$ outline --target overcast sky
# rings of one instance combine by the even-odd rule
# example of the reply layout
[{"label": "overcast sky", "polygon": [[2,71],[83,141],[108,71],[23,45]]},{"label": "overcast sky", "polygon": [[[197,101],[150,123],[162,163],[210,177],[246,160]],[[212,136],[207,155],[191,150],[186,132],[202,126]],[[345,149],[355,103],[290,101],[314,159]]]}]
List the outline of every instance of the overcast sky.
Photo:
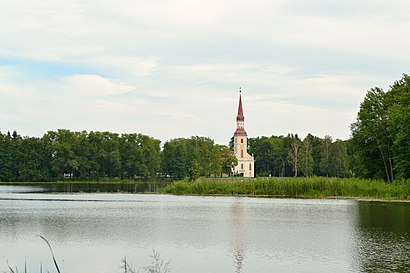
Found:
[{"label": "overcast sky", "polygon": [[347,139],[350,135],[350,124],[355,121],[357,112],[367,90],[376,86],[386,89],[404,73],[410,73],[410,2],[406,0],[279,0],[228,1],[200,0],[149,1],[123,0],[110,1],[0,0],[0,132],[17,130],[23,136],[41,136],[49,130],[65,129],[125,133],[133,132],[146,134],[164,141],[177,137],[206,136],[221,144],[227,144],[235,129],[235,120],[238,103],[238,89],[242,87],[245,127],[250,137],[298,133],[303,138],[308,132],[321,137],[329,135],[336,139]]}]

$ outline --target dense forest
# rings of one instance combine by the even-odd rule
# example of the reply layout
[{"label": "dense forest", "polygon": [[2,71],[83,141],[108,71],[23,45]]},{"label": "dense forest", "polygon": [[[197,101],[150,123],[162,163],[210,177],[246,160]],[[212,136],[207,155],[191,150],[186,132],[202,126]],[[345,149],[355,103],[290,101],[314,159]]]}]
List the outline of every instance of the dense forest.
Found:
[{"label": "dense forest", "polygon": [[50,131],[41,138],[27,137],[22,137],[15,132],[0,135],[0,181],[50,181],[65,178],[81,180],[85,179],[116,178],[127,179],[139,176],[148,177],[154,176],[159,169],[161,164],[160,141],[140,134],[124,134],[120,136],[114,133],[104,132],[72,132],[68,130],[60,130],[56,132]]},{"label": "dense forest", "polygon": [[351,163],[353,158],[348,153],[351,149],[349,146],[350,142],[341,140],[333,141],[331,137],[320,138],[309,134],[302,140],[296,135],[290,134],[287,136],[277,136],[253,138],[249,139],[249,150],[255,157],[255,171],[258,176],[274,176],[278,177],[301,176],[309,177],[314,176],[351,177],[353,174]]},{"label": "dense forest", "polygon": [[[75,180],[124,179],[130,180],[155,178],[188,179],[192,180],[198,177],[217,177],[230,173],[232,168],[237,162],[231,151],[232,147],[215,144],[212,139],[205,137],[177,138],[165,142],[161,148],[161,141],[142,134],[119,134],[108,132],[77,132],[61,129],[57,131],[49,131],[40,138],[34,137],[22,137],[16,132],[0,133],[0,181],[52,181],[68,179]],[[250,138],[248,142],[250,153],[254,155],[256,176],[293,177],[303,176],[356,177],[382,179],[391,182],[396,179],[410,179],[410,76],[404,74],[401,80],[396,81],[387,92],[377,87],[369,90],[360,106],[356,122],[351,125],[352,138],[348,140],[334,140],[329,136],[322,138],[309,134],[302,140],[296,133],[285,136],[277,136]]]},{"label": "dense forest", "polygon": [[[108,132],[74,132],[64,129],[47,132],[42,138],[28,137],[21,137],[17,132],[0,134],[0,181],[49,181],[65,179],[86,180],[98,180],[102,178],[139,179],[166,177],[177,179],[204,177],[219,177],[225,174],[230,174],[232,168],[237,162],[230,147],[216,144],[211,139],[204,137],[179,138],[166,141],[161,150],[160,141],[145,135],[137,134],[124,134],[120,135]],[[255,169],[257,176],[331,176],[342,177],[353,176],[349,163],[352,159],[348,154],[348,141],[332,141],[331,137],[319,138],[309,134],[303,141],[296,135],[290,135],[285,137],[280,136],[249,138],[249,150],[255,157]]]},{"label": "dense forest", "polygon": [[56,131],[50,131],[40,138],[20,136],[17,132],[0,134],[0,181],[52,181],[65,179],[82,180],[119,179],[132,179],[165,178],[182,179],[187,178],[194,179],[200,176],[220,176],[224,173],[229,173],[236,160],[227,146],[217,145],[210,138],[198,137],[173,139],[165,143],[162,152],[159,140],[140,134],[119,134],[107,132],[74,132],[63,129]]}]

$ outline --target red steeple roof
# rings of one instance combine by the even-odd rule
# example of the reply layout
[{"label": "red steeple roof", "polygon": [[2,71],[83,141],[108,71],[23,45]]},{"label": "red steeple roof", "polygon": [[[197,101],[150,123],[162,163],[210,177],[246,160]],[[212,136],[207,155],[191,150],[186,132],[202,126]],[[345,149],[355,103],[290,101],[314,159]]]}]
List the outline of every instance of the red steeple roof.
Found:
[{"label": "red steeple roof", "polygon": [[240,96],[239,100],[238,113],[236,119],[238,121],[244,121],[244,118],[242,105],[241,94],[241,90],[240,92]]},{"label": "red steeple roof", "polygon": [[234,131],[234,136],[247,136],[247,134],[243,127],[244,119],[242,103],[241,96],[241,89],[240,91],[240,95],[239,99],[238,112],[236,119],[237,123],[237,128],[235,132]]}]

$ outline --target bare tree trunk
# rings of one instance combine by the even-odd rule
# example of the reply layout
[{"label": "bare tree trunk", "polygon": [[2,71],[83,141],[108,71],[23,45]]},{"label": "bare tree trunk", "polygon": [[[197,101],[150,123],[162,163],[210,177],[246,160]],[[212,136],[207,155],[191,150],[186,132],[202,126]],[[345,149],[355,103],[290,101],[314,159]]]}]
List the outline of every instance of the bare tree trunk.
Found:
[{"label": "bare tree trunk", "polygon": [[378,140],[377,143],[380,153],[381,154],[384,166],[387,180],[389,183],[392,182],[389,170],[389,168],[386,161],[385,155],[382,148],[380,144]]}]

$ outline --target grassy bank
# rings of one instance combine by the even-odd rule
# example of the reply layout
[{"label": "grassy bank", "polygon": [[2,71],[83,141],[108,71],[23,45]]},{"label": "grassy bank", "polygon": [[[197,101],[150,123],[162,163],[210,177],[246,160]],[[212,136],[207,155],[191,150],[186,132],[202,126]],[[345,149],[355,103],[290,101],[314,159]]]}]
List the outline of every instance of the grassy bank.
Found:
[{"label": "grassy bank", "polygon": [[28,182],[16,181],[8,182],[0,181],[0,185],[41,185],[64,184],[92,184],[96,185],[101,184],[120,184],[118,185],[125,184],[136,184],[155,183],[159,183],[157,184],[172,182],[169,180],[126,180],[114,179],[92,180],[70,180],[66,179],[68,180],[48,181],[40,181]]},{"label": "grassy bank", "polygon": [[277,197],[306,198],[359,198],[374,199],[397,200],[410,200],[410,180],[401,181],[389,184],[378,180],[368,180],[353,178],[347,178],[343,179],[339,178],[314,177],[310,178],[232,178],[210,179],[201,178],[194,182],[182,181],[174,182],[171,186],[161,189],[159,192],[180,195],[215,195],[238,196]]}]

